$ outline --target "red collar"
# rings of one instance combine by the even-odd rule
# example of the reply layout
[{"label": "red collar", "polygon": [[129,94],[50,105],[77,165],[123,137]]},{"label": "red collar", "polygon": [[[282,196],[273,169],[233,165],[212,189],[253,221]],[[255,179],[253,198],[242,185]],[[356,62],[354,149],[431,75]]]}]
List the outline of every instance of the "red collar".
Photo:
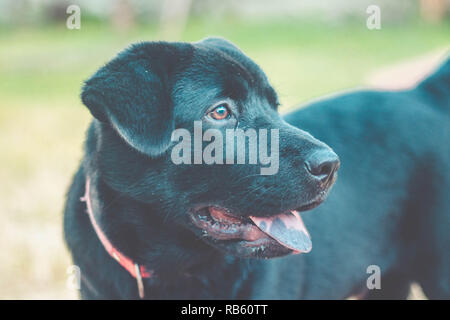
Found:
[{"label": "red collar", "polygon": [[153,276],[153,271],[148,269],[144,266],[138,264],[115,248],[103,232],[97,223],[94,216],[90,196],[90,181],[89,177],[86,177],[85,195],[79,200],[86,202],[87,211],[92,225],[98,237],[106,250],[112,258],[113,258],[125,269],[137,280],[138,289],[140,298],[144,298],[144,288],[142,278],[149,278]]}]

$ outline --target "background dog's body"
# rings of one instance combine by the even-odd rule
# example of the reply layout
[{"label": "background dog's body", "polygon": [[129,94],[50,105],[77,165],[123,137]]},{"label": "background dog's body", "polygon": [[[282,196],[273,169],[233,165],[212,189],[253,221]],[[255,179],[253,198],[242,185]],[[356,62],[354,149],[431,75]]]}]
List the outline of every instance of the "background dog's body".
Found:
[{"label": "background dog's body", "polygon": [[338,182],[327,201],[304,218],[313,238],[314,248],[310,254],[299,257],[305,270],[300,272],[304,285],[301,296],[308,298],[342,298],[366,287],[366,268],[370,265],[379,265],[382,275],[381,290],[371,290],[369,296],[383,298],[406,298],[411,281],[419,282],[428,298],[450,298],[450,290],[450,175],[450,59],[438,71],[413,90],[398,92],[359,91],[320,101],[287,115],[285,119],[290,123],[306,130],[332,147],[340,157],[342,162]]},{"label": "background dog's body", "polygon": [[[135,230],[136,226],[120,218],[118,212],[128,212],[128,220],[133,220],[136,212],[150,209],[104,184],[96,175],[98,168],[95,163],[101,141],[114,140],[100,122],[94,121],[89,130],[86,145],[86,156],[76,176],[69,192],[65,215],[65,236],[75,262],[81,268],[82,280],[81,295],[85,298],[138,298],[136,280],[108,255],[98,239],[86,214],[85,203],[79,200],[85,192],[85,179],[88,174],[94,181],[94,198],[97,209],[117,218],[111,225],[125,224],[126,233],[115,235],[115,245],[132,256],[144,235],[154,241],[150,253],[155,256],[154,268],[158,271],[158,276],[145,280],[146,298],[259,298],[284,299],[345,298],[365,291],[368,265],[377,265],[382,272],[381,289],[372,291],[366,297],[405,298],[411,281],[419,281],[429,298],[450,298],[449,201],[446,197],[450,183],[449,156],[449,62],[438,73],[428,79],[415,90],[404,92],[358,92],[318,102],[313,105],[286,115],[286,121],[311,133],[334,148],[341,158],[343,164],[338,183],[327,201],[312,212],[306,213],[304,219],[313,239],[313,249],[311,253],[270,260],[240,259],[227,255],[199,240],[190,242],[189,232],[161,225],[153,225],[151,230]],[[183,241],[183,250],[177,249],[172,242]],[[154,188],[159,189],[156,180]]]}]

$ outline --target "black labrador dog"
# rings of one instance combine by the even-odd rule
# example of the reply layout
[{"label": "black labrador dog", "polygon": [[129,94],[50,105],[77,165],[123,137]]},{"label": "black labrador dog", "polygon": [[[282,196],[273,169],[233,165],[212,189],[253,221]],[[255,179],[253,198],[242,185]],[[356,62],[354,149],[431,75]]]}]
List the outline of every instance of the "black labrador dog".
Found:
[{"label": "black labrador dog", "polygon": [[[86,82],[82,92],[82,100],[94,117],[87,133],[84,158],[69,190],[64,217],[65,238],[74,261],[81,271],[81,297],[87,299],[279,299],[344,298],[356,294],[369,298],[405,298],[411,281],[418,281],[430,298],[449,298],[449,201],[445,198],[449,184],[449,107],[449,63],[414,90],[400,93],[378,92],[360,92],[320,102],[281,118],[277,111],[277,96],[262,70],[230,42],[219,38],[209,38],[196,43],[145,42],[131,46],[99,70]],[[222,135],[227,137],[225,147],[215,149],[214,156],[225,154],[226,159],[209,163],[195,158],[203,155],[212,137],[195,138],[200,126],[201,130],[215,130],[214,143]],[[259,161],[250,163],[255,151],[250,144],[252,129],[260,133],[255,141],[268,143],[275,170],[268,174],[261,174],[268,165],[258,150]],[[174,133],[180,130],[195,137],[182,150],[185,162],[173,161],[179,145]],[[367,268],[375,264],[381,273],[381,289],[367,291]],[[339,181],[330,193],[341,162],[335,152],[321,140],[336,150],[343,163]],[[230,143],[239,140],[238,129],[244,131],[244,144]],[[233,161],[243,149],[243,161]],[[261,134],[261,129],[270,131],[270,138]],[[228,140],[229,132],[237,134]]]}]

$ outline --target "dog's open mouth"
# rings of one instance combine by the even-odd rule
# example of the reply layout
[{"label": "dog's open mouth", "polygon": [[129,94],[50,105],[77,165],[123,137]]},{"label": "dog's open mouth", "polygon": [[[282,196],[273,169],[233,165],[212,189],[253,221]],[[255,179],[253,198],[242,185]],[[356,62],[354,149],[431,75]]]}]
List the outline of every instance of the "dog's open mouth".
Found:
[{"label": "dog's open mouth", "polygon": [[216,206],[207,206],[191,213],[191,218],[194,224],[203,231],[204,235],[216,240],[240,241],[245,247],[262,248],[272,246],[281,246],[286,249],[285,251],[293,253],[305,253],[310,251],[312,247],[311,239],[299,212],[309,210],[315,207],[321,203],[323,199],[320,199],[296,209],[266,217],[261,217],[254,215],[249,216],[248,218],[235,215],[227,209]]}]

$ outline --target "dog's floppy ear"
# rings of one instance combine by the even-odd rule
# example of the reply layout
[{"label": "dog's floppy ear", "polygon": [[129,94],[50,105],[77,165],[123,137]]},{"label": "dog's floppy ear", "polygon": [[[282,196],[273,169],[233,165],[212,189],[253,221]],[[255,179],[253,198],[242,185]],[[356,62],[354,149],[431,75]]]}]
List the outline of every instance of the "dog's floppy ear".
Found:
[{"label": "dog's floppy ear", "polygon": [[114,59],[96,72],[92,77],[85,82],[81,96],[83,103],[87,106],[94,117],[100,121],[111,125],[124,140],[140,152],[153,156],[157,156],[163,153],[169,146],[174,125],[173,108],[171,96],[171,90],[175,76],[182,66],[189,50],[189,45],[180,43],[146,42],[134,45],[122,52]]}]

